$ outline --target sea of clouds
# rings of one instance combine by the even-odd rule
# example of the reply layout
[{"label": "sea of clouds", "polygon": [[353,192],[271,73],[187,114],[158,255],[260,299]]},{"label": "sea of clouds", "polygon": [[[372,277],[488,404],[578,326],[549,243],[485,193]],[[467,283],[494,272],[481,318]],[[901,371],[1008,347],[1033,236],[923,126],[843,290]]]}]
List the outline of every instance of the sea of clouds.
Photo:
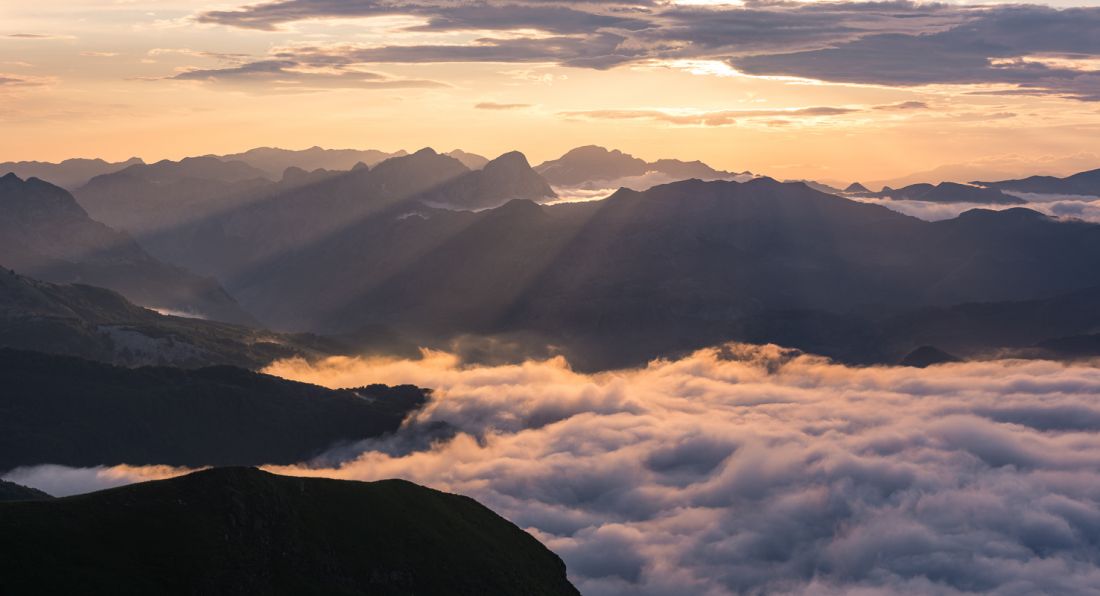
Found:
[{"label": "sea of clouds", "polygon": [[[699,351],[680,360],[652,362],[646,368],[589,375],[574,372],[562,358],[496,366],[465,366],[452,354],[426,351],[419,360],[332,358],[318,363],[290,360],[274,364],[267,372],[335,387],[369,383],[410,383],[435,388],[434,400],[395,436],[340,449],[310,464],[269,468],[273,472],[366,480],[397,477],[475,498],[538,537],[566,561],[571,578],[585,595],[717,595],[743,593],[862,593],[953,594],[979,591],[1005,594],[1096,593],[1100,582],[1100,367],[1037,361],[993,361],[942,365],[929,368],[850,367],[775,347],[737,344]],[[108,483],[170,475],[180,470],[136,468],[78,470],[40,467],[17,470],[7,478],[60,493],[94,489]]]},{"label": "sea of clouds", "polygon": [[1007,193],[1025,200],[1027,204],[992,204],[959,202],[947,203],[862,197],[847,197],[853,200],[881,205],[898,212],[928,221],[937,221],[951,219],[968,210],[975,209],[1001,210],[1021,207],[1034,210],[1049,216],[1070,219],[1075,219],[1100,223],[1100,197],[1077,195],[1061,195],[1026,193]]}]

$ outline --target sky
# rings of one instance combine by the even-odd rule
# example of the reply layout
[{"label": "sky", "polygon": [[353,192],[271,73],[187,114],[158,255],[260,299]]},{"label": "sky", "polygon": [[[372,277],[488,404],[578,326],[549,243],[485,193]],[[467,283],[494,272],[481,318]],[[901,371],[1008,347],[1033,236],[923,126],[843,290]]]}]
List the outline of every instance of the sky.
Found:
[{"label": "sky", "polygon": [[1100,167],[1100,150],[1094,147],[1100,127],[1100,1],[1086,0],[1040,4],[869,2],[715,2],[531,0],[280,0],[252,3],[247,0],[54,0],[36,3],[0,0],[0,160],[58,160],[71,157],[159,159],[245,150],[254,146],[464,150],[492,156],[518,148],[535,164],[587,143],[618,148],[643,158],[701,159],[718,168],[832,181],[883,180],[929,171],[969,172],[978,167],[1010,175],[1070,172]]}]

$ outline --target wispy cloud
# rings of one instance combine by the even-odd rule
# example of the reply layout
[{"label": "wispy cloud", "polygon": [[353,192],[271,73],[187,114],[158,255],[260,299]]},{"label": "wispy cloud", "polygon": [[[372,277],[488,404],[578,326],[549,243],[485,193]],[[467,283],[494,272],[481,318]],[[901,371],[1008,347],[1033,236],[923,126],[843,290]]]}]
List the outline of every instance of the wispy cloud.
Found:
[{"label": "wispy cloud", "polygon": [[46,40],[69,39],[75,39],[75,37],[70,35],[47,34],[35,33],[13,33],[9,34],[4,34],[0,35],[0,38],[30,40]]},{"label": "wispy cloud", "polygon": [[559,115],[572,118],[601,119],[606,120],[647,120],[682,126],[727,126],[736,124],[739,120],[749,120],[783,118],[819,118],[845,115],[865,111],[861,108],[820,106],[788,109],[733,110],[678,112],[659,110],[636,110],[632,109],[614,110],[592,110],[562,111]]},{"label": "wispy cloud", "polygon": [[171,77],[175,80],[196,81],[246,87],[255,91],[279,92],[332,88],[382,89],[445,87],[443,83],[428,80],[397,78],[377,73],[342,68],[318,69],[308,69],[293,60],[262,60],[225,68],[187,70]]},{"label": "wispy cloud", "polygon": [[520,103],[508,103],[486,102],[481,102],[473,106],[477,109],[488,110],[517,110],[532,107],[532,104]]}]

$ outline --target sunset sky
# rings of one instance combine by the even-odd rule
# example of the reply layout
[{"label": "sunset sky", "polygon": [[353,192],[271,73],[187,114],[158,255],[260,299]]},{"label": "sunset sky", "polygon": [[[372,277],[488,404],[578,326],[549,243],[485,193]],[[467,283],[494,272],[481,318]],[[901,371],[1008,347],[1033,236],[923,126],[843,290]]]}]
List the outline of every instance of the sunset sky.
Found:
[{"label": "sunset sky", "polygon": [[58,160],[71,157],[156,159],[238,151],[256,146],[463,149],[491,156],[517,148],[536,163],[575,146],[594,143],[624,150],[644,158],[700,159],[723,169],[839,181],[883,179],[954,164],[993,163],[1007,174],[1067,173],[1100,165],[1100,2],[1058,2],[1054,5],[866,3],[536,1],[476,2],[445,0],[283,0],[250,4],[245,0],[53,0],[45,2],[0,1],[0,160]]}]

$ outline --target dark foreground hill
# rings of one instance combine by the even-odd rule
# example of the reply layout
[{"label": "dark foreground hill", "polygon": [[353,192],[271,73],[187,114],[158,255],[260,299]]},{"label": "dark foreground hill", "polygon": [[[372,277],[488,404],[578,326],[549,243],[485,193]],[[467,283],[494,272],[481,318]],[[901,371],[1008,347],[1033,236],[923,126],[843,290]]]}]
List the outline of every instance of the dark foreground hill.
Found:
[{"label": "dark foreground hill", "polygon": [[551,596],[580,594],[568,582],[563,562],[528,534],[470,498],[440,492],[395,479],[370,483],[279,476],[253,469],[227,468],[50,501],[0,504],[0,593],[160,594],[489,595]]},{"label": "dark foreground hill", "polygon": [[49,495],[39,490],[11,482],[0,480],[0,502],[9,501],[43,500],[51,498]]},{"label": "dark foreground hill", "polygon": [[354,389],[333,390],[225,366],[191,370],[161,367],[121,368],[75,358],[0,349],[0,471],[22,466],[51,463],[71,466],[164,464],[181,466],[246,465],[302,462],[339,443],[360,440],[396,430],[407,415],[427,402],[429,392],[412,386],[372,385]]}]

